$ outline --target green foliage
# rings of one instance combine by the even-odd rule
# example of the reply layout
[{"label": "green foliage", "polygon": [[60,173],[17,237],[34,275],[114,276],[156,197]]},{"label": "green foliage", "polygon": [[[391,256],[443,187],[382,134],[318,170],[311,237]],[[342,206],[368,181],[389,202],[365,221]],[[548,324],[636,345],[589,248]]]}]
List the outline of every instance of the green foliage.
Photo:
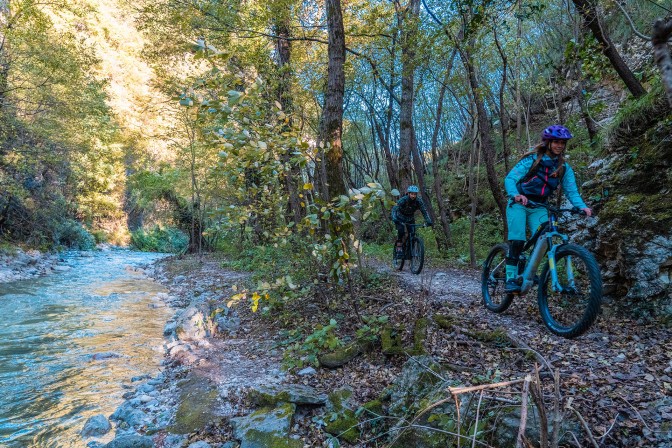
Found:
[{"label": "green foliage", "polygon": [[81,223],[73,220],[65,220],[58,223],[55,227],[53,237],[54,245],[79,250],[90,250],[94,248],[96,243],[95,238],[87,230],[82,227]]},{"label": "green foliage", "polygon": [[[477,217],[475,229],[474,242],[476,253],[476,258],[479,262],[485,259],[489,251],[493,245],[503,241],[501,221],[497,218],[489,215],[482,215]],[[453,237],[453,245],[447,250],[445,255],[447,259],[462,265],[467,265],[469,262],[469,243],[470,221],[469,217],[462,217],[452,223],[451,229]]]},{"label": "green foliage", "polygon": [[343,346],[343,342],[334,334],[338,327],[338,323],[335,319],[331,319],[328,325],[324,325],[318,324],[313,333],[307,336],[302,343],[297,342],[292,345],[285,351],[283,364],[286,369],[299,368],[308,365],[319,366],[318,355],[325,351],[332,351]]},{"label": "green foliage", "polygon": [[358,341],[367,342],[373,342],[378,340],[383,329],[389,321],[389,316],[384,315],[382,316],[362,316],[362,318],[364,325],[356,330],[356,336]]},{"label": "green foliage", "polygon": [[134,248],[141,251],[168,253],[178,253],[182,252],[186,249],[188,242],[188,236],[178,229],[156,225],[152,228],[148,230],[140,229],[131,233],[131,243]]}]

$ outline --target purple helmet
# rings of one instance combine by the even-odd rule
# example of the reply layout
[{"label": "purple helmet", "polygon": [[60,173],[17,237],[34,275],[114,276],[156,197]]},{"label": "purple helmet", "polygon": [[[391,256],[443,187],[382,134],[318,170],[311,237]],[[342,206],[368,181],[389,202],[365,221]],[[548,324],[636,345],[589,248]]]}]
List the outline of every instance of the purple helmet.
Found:
[{"label": "purple helmet", "polygon": [[568,140],[573,137],[571,133],[568,129],[561,125],[553,125],[548,127],[543,131],[542,136],[542,140]]}]

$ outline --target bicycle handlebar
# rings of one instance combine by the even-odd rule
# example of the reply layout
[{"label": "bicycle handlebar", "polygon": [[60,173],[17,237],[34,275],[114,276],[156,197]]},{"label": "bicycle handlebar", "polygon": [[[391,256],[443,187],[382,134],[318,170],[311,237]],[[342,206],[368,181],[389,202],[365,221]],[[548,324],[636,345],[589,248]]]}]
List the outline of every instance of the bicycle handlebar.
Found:
[{"label": "bicycle handlebar", "polygon": [[533,207],[540,207],[559,214],[564,213],[568,213],[586,216],[586,212],[582,210],[577,207],[567,208],[560,208],[556,207],[543,203],[536,202],[528,199],[527,205]]}]

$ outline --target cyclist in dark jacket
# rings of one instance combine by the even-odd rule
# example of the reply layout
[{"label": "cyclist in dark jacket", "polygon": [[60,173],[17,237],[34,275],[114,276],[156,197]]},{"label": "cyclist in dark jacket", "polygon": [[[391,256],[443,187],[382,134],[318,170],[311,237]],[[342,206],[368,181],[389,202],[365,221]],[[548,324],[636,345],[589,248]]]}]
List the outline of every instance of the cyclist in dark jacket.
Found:
[{"label": "cyclist in dark jacket", "polygon": [[526,208],[528,200],[545,203],[553,192],[560,187],[572,205],[583,210],[590,217],[593,211],[584,203],[579,193],[573,170],[563,158],[567,141],[573,137],[568,129],[560,125],[553,125],[542,131],[542,142],[537,145],[517,163],[505,178],[505,187],[509,200],[507,214],[509,249],[506,262],[506,292],[513,293],[521,291],[515,280],[518,273],[518,260],[526,239],[526,225],[533,230],[547,220],[547,211],[542,208]]},{"label": "cyclist in dark jacket", "polygon": [[398,233],[398,237],[396,243],[397,252],[401,252],[403,239],[406,232],[406,224],[414,224],[414,215],[417,210],[420,210],[428,227],[433,225],[432,221],[429,215],[423,200],[418,196],[419,188],[414,185],[410,185],[407,190],[407,194],[400,198],[396,205],[393,208],[391,214],[392,219],[396,226]]}]

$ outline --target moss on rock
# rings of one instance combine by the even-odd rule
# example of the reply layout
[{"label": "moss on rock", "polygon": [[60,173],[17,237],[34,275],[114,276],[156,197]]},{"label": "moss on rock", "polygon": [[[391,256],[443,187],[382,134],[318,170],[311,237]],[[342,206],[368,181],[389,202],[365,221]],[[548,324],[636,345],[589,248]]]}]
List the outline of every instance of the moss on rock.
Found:
[{"label": "moss on rock", "polygon": [[395,355],[404,353],[404,348],[402,342],[402,336],[403,328],[400,329],[391,327],[387,327],[382,330],[381,335],[382,352],[386,355]]}]

